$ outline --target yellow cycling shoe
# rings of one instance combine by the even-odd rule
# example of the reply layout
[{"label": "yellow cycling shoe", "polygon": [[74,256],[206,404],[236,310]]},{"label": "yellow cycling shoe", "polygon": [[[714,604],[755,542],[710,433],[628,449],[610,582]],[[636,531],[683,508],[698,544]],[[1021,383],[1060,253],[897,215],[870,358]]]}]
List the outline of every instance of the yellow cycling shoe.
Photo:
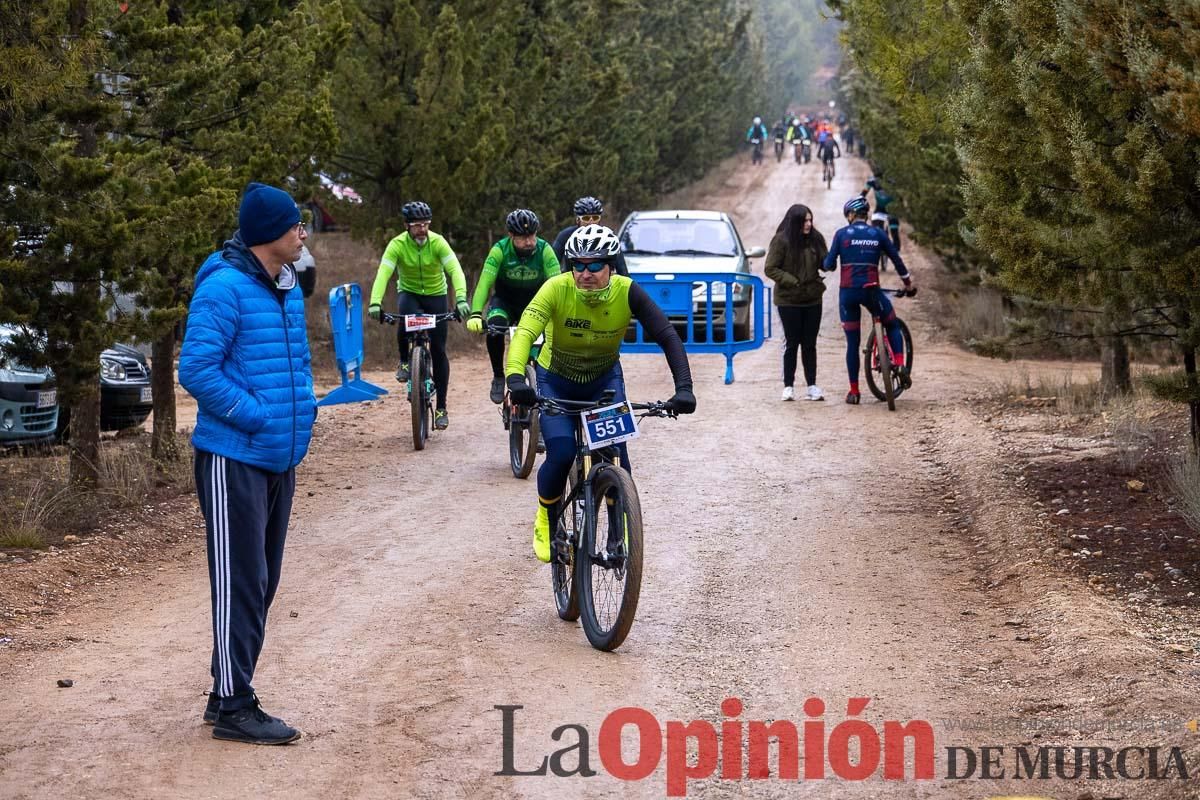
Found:
[{"label": "yellow cycling shoe", "polygon": [[546,563],[550,562],[549,519],[547,508],[539,503],[537,513],[535,517],[533,539],[533,548],[536,556],[541,562]]}]

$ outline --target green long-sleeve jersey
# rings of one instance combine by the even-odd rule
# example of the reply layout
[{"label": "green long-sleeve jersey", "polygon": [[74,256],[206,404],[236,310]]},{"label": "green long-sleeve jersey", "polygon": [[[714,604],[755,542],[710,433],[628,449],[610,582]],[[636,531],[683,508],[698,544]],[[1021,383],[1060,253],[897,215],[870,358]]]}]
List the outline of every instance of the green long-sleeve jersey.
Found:
[{"label": "green long-sleeve jersey", "polygon": [[454,291],[456,301],[465,301],[467,293],[466,281],[461,266],[445,238],[439,234],[430,231],[424,245],[418,245],[406,231],[392,239],[383,254],[371,292],[370,305],[380,305],[386,291],[388,281],[395,275],[397,291],[421,295],[444,296],[447,290],[446,276],[449,275]]},{"label": "green long-sleeve jersey", "polygon": [[506,237],[495,244],[488,253],[472,299],[472,312],[481,313],[494,286],[497,296],[516,295],[530,297],[535,294],[544,281],[560,274],[560,265],[554,252],[544,239],[538,238],[533,252],[528,256],[522,257],[516,253],[510,237]]},{"label": "green long-sleeve jersey", "polygon": [[635,318],[641,322],[648,336],[662,348],[672,373],[676,389],[692,389],[692,380],[686,353],[679,337],[665,315],[645,290],[627,277],[617,275],[611,276],[609,290],[599,303],[591,305],[583,301],[572,274],[564,273],[545,282],[527,306],[509,346],[505,375],[523,375],[532,344],[539,334],[545,333],[545,341],[537,360],[541,367],[575,382],[586,383],[600,376],[618,361],[621,344],[630,321]]}]

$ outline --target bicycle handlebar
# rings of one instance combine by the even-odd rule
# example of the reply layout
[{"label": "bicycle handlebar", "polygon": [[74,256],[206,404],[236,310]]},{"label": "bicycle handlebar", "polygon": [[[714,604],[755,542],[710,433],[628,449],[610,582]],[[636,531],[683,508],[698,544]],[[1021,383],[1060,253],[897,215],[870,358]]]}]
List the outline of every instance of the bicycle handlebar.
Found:
[{"label": "bicycle handlebar", "polygon": [[[599,401],[577,401],[539,396],[536,404],[549,414],[554,415],[583,412],[614,403],[610,392],[606,392]],[[665,417],[674,419],[678,417],[678,413],[669,406],[669,401],[655,401],[648,403],[629,403],[631,409],[645,412],[638,417]]]}]

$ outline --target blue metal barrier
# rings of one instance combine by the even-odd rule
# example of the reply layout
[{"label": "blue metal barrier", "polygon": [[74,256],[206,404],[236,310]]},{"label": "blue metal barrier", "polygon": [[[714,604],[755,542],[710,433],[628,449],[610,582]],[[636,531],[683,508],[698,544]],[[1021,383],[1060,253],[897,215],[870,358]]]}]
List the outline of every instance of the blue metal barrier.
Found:
[{"label": "blue metal barrier", "polygon": [[329,393],[318,402],[318,406],[373,400],[388,393],[386,389],[374,385],[361,378],[361,367],[363,359],[363,321],[361,288],[356,284],[343,284],[330,290],[329,295],[331,328],[337,365],[342,378],[342,385]]},{"label": "blue metal barrier", "polygon": [[[690,353],[720,353],[726,356],[725,384],[734,382],[733,357],[737,353],[759,348],[769,336],[770,317],[764,313],[767,290],[761,278],[743,273],[647,273],[631,275],[651,296],[680,332],[686,351]],[[645,341],[643,328],[635,320],[632,340],[627,336],[621,352],[658,352],[658,344]],[[747,322],[750,330],[737,330],[734,319],[737,307],[748,306]],[[735,309],[735,314],[724,313],[731,307]]]}]

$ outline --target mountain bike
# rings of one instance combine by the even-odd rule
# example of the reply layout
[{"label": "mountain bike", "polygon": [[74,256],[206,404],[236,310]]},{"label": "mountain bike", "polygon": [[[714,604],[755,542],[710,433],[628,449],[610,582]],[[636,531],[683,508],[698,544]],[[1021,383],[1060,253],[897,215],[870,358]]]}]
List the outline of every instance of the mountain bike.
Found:
[{"label": "mountain bike", "polygon": [[[872,314],[872,328],[863,349],[866,381],[871,392],[878,400],[886,402],[890,411],[895,411],[895,401],[904,391],[898,369],[894,364],[894,352],[886,333],[886,329],[880,317]],[[913,349],[911,333],[903,320],[897,318],[902,340],[904,369],[911,376],[913,361]],[[893,296],[900,298],[916,296],[916,289],[900,289],[892,292]],[[877,287],[880,292],[887,291],[881,287]]]},{"label": "mountain bike", "polygon": [[823,168],[822,181],[826,184],[827,189],[831,189],[832,180],[835,174],[833,159],[826,159],[822,158]]},{"label": "mountain bike", "polygon": [[777,136],[774,141],[774,150],[778,164],[781,160],[784,152],[784,138]]},{"label": "mountain bike", "polygon": [[429,435],[434,412],[433,406],[435,391],[432,373],[432,359],[430,354],[429,331],[442,321],[459,318],[456,313],[402,315],[384,312],[380,319],[389,324],[404,324],[406,332],[412,334],[410,362],[410,378],[406,385],[411,411],[411,421],[414,449],[423,450]]},{"label": "mountain bike", "polygon": [[[508,433],[510,466],[515,478],[526,479],[531,472],[538,452],[545,450],[541,442],[539,416],[535,408],[522,406],[512,403],[510,392],[506,389],[500,412],[504,427]],[[528,385],[536,387],[537,381],[534,365],[544,342],[544,336],[539,336],[532,345],[525,369],[525,379]],[[515,329],[504,323],[495,323],[489,320],[487,330],[489,335],[508,335],[511,342],[511,334]]]},{"label": "mountain bike", "polygon": [[806,138],[802,143],[802,152],[803,162],[807,164],[811,162],[812,148],[811,140]]},{"label": "mountain bike", "polygon": [[751,139],[752,148],[752,164],[755,165],[762,163],[763,159],[763,144],[760,138],[755,137]]},{"label": "mountain bike", "polygon": [[552,528],[552,586],[558,617],[570,621],[582,618],[582,627],[591,646],[602,651],[613,651],[624,641],[633,624],[640,593],[643,562],[643,532],[640,502],[632,476],[619,465],[619,449],[614,445],[637,435],[633,412],[642,411],[637,417],[678,417],[666,402],[613,404],[611,389],[595,401],[573,401],[539,397],[539,406],[547,414],[571,414],[575,423],[576,458],[569,476],[569,490],[559,504]]}]

